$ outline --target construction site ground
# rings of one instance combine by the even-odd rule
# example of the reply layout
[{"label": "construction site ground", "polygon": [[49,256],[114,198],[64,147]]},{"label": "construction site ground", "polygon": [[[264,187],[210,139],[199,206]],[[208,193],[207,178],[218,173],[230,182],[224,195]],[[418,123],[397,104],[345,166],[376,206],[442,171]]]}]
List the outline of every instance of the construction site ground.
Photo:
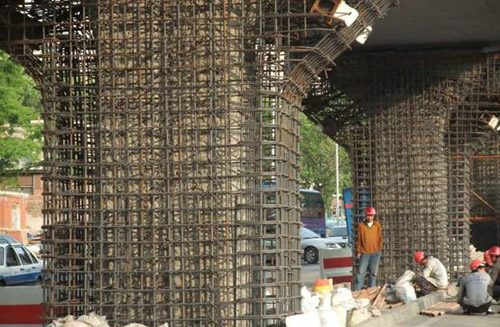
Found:
[{"label": "construction site ground", "polygon": [[[497,314],[489,315],[473,315],[471,316],[462,314],[461,310],[441,316],[435,317],[429,317],[413,313],[404,314],[404,310],[399,309],[400,313],[408,317],[400,322],[399,320],[397,324],[387,325],[387,320],[376,318],[370,319],[369,324],[370,327],[390,327],[394,326],[403,327],[483,327],[489,327],[500,326],[500,303],[494,303],[493,310]],[[308,264],[304,263],[302,267],[302,283],[311,289],[316,279],[320,278],[320,269],[319,264]],[[447,302],[452,300],[448,299]]]},{"label": "construction site ground", "polygon": [[[489,316],[481,315],[474,315],[470,316],[462,314],[459,310],[459,312],[452,313],[437,317],[429,317],[418,315],[410,318],[397,324],[400,327],[434,327],[432,326],[441,327],[487,327],[500,326],[500,314],[488,315]],[[500,305],[494,305],[493,310],[496,312],[500,311]]]},{"label": "construction site ground", "polygon": [[354,326],[361,327],[431,327],[491,327],[500,325],[500,304],[495,303],[492,307],[494,314],[484,315],[486,314],[464,315],[459,307],[452,311],[438,316],[432,317],[420,314],[418,312],[433,310],[429,307],[446,303],[454,304],[456,300],[451,298],[443,299],[442,295],[434,293],[410,303],[392,310],[382,310],[382,316],[369,319]]}]

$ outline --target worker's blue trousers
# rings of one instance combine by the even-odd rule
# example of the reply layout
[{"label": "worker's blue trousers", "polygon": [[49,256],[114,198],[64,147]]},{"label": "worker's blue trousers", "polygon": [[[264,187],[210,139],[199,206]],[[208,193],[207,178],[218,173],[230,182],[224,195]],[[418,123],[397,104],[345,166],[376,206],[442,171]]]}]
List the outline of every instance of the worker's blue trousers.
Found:
[{"label": "worker's blue trousers", "polygon": [[374,254],[361,254],[359,268],[358,273],[356,276],[354,289],[355,291],[360,290],[364,287],[364,281],[367,270],[368,272],[368,287],[372,287],[376,286],[376,278],[378,270],[380,259],[382,254],[380,251]]}]

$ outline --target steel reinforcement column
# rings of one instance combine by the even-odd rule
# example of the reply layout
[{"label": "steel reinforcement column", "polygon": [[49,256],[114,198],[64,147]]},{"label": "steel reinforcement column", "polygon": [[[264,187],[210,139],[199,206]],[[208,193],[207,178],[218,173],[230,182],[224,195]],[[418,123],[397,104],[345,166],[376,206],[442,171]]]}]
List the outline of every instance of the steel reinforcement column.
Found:
[{"label": "steel reinforcement column", "polygon": [[355,196],[358,222],[363,219],[362,211],[369,204],[376,205],[384,230],[384,254],[380,272],[381,279],[387,281],[395,280],[404,270],[416,268],[411,257],[414,251],[420,249],[439,258],[449,267],[450,277],[454,279],[465,269],[469,256],[468,248],[470,240],[468,223],[470,172],[466,148],[468,143],[473,143],[479,120],[467,120],[459,113],[468,112],[469,116],[479,116],[481,111],[477,105],[461,110],[467,104],[478,102],[484,70],[485,55],[478,53],[453,52],[385,53],[351,56],[331,79],[336,86],[364,109],[365,120],[346,128],[343,137],[349,146],[353,162]]},{"label": "steel reinforcement column", "polygon": [[9,40],[11,50],[17,43],[22,50],[12,56],[23,59],[40,82],[44,101],[45,140],[44,213],[46,277],[44,288],[46,294],[45,317],[48,321],[69,314],[78,315],[94,311],[107,316],[113,326],[133,322],[154,326],[167,322],[172,326],[278,326],[286,316],[300,311],[300,268],[298,181],[298,113],[309,85],[367,28],[383,16],[397,0],[351,1],[361,15],[351,27],[346,27],[339,21],[332,25],[322,12],[310,12],[312,4],[334,8],[335,2],[287,0],[228,1],[73,0],[21,2],[12,0],[5,5],[15,19],[9,36],[22,35],[20,40]]}]

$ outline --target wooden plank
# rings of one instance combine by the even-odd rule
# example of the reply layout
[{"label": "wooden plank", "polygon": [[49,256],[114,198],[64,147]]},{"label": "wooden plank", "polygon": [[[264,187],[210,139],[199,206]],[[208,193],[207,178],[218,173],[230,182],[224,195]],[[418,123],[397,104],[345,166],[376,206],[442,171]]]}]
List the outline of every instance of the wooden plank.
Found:
[{"label": "wooden plank", "polygon": [[385,302],[385,294],[388,286],[386,283],[379,291],[373,301],[373,306],[378,307],[376,308],[381,308],[381,307]]},{"label": "wooden plank", "polygon": [[380,289],[380,287],[373,287],[360,291],[356,291],[352,293],[354,299],[358,300],[362,298],[370,299],[371,300],[376,296]]}]

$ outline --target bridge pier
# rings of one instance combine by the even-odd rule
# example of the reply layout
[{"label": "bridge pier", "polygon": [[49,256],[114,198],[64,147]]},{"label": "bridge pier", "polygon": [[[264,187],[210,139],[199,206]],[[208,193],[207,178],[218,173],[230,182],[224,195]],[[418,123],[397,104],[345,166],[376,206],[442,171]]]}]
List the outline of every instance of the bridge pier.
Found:
[{"label": "bridge pier", "polygon": [[450,277],[455,279],[466,270],[469,259],[470,231],[470,213],[473,190],[471,186],[473,176],[471,159],[480,147],[480,142],[487,134],[491,134],[481,117],[500,110],[497,103],[498,97],[498,69],[497,56],[479,51],[466,52],[448,51],[447,52],[379,53],[352,55],[342,63],[342,67],[330,76],[330,82],[347,95],[354,103],[362,108],[357,122],[348,124],[339,134],[339,138],[349,149],[353,165],[355,202],[358,222],[362,220],[362,210],[369,204],[376,206],[384,229],[385,250],[380,272],[382,280],[393,280],[406,269],[415,269],[411,254],[416,250],[421,249],[441,259],[449,269]]},{"label": "bridge pier", "polygon": [[92,311],[107,315],[112,326],[135,322],[156,326],[168,322],[170,326],[279,326],[285,317],[300,311],[300,268],[298,152],[298,117],[301,101],[308,88],[366,28],[384,16],[398,0],[377,0],[354,2],[360,15],[350,27],[323,15],[339,2],[325,1],[262,0],[208,1],[125,0],[85,1],[63,0],[59,1],[6,1],[0,16],[0,45],[22,62],[41,85],[44,102],[45,137],[44,218],[47,277],[44,287],[47,301],[43,317],[48,321],[67,314],[78,315]]}]

